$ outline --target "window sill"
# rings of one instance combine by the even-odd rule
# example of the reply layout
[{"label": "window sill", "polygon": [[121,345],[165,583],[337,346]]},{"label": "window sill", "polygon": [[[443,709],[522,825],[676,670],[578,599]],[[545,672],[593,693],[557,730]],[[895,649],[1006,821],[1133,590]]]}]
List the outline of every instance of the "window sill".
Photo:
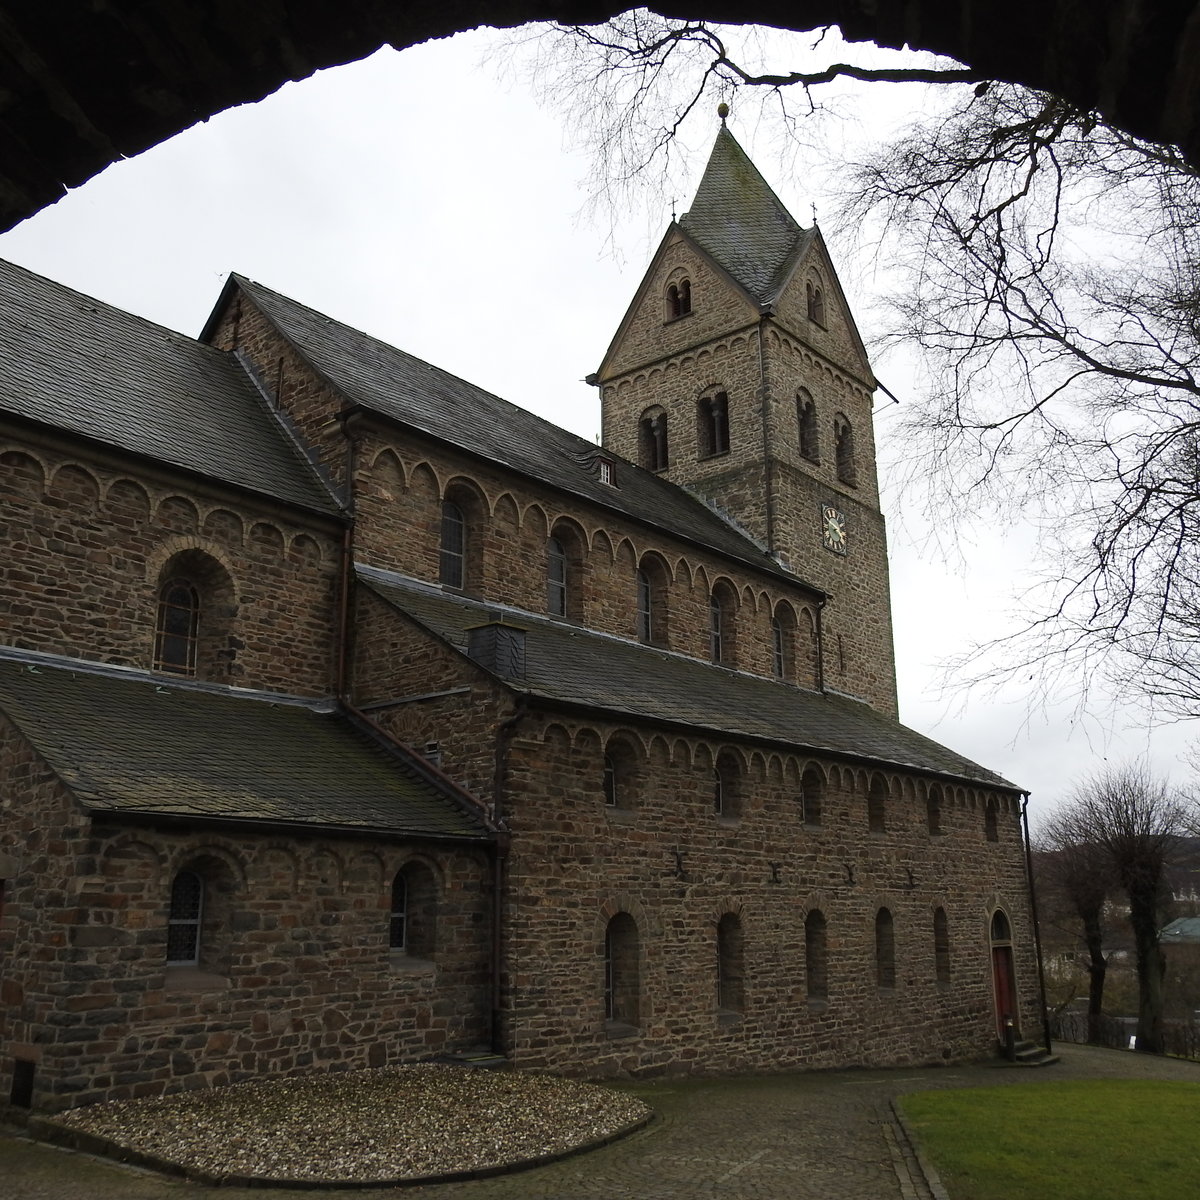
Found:
[{"label": "window sill", "polygon": [[727,829],[735,829],[739,827],[741,818],[734,816],[722,814],[717,814],[716,820],[719,827]]},{"label": "window sill", "polygon": [[435,963],[430,960],[410,956],[404,951],[390,950],[389,955],[389,968],[393,973],[411,976],[432,976],[435,971]]},{"label": "window sill", "polygon": [[605,1024],[605,1036],[610,1040],[623,1039],[642,1036],[640,1028],[623,1022],[608,1019]]},{"label": "window sill", "polygon": [[802,825],[803,830],[807,832],[818,832],[823,830],[823,824],[820,822],[805,821]]},{"label": "window sill", "polygon": [[668,317],[664,319],[663,326],[672,325],[693,316],[695,310],[689,310],[688,312],[682,313],[677,316]]},{"label": "window sill", "polygon": [[167,992],[211,992],[231,989],[231,982],[227,977],[193,966],[173,966],[166,969],[163,990]]},{"label": "window sill", "polygon": [[811,999],[807,1001],[808,1012],[816,1014],[827,1012],[829,1005],[827,999],[822,998],[820,999]]},{"label": "window sill", "polygon": [[635,814],[632,810],[618,807],[606,807],[605,812],[607,818],[614,824],[625,826],[629,826],[633,824],[635,820]]},{"label": "window sill", "polygon": [[738,1025],[742,1022],[744,1014],[740,1011],[728,1009],[718,1009],[716,1013],[716,1020],[718,1025],[727,1027]]},{"label": "window sill", "polygon": [[697,461],[703,462],[730,457],[731,451],[728,449],[709,453],[698,454]]}]

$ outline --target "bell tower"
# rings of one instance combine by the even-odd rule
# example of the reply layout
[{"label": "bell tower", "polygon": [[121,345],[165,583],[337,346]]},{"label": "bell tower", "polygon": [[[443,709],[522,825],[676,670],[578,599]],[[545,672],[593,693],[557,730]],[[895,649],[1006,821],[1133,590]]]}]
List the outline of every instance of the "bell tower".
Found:
[{"label": "bell tower", "polygon": [[826,686],[863,698],[890,716],[897,712],[885,527],[880,509],[871,412],[875,378],[819,229],[802,227],[786,209],[722,121],[707,166],[689,211],[670,225],[595,375],[601,393],[603,443],[616,453],[693,491],[718,508],[799,577],[831,594],[823,619]]}]

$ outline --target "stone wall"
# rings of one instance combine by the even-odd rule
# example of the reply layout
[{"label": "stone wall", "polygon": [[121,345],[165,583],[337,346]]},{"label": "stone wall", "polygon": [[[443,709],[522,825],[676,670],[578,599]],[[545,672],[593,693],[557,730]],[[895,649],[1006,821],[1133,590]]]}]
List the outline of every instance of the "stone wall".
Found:
[{"label": "stone wall", "polygon": [[160,587],[180,555],[201,556],[226,579],[226,591],[202,618],[207,627],[220,627],[219,640],[197,674],[214,681],[311,695],[327,692],[331,678],[335,588],[340,542],[335,526],[277,506],[122,465],[6,438],[0,441],[0,504],[4,512],[7,551],[0,567],[0,588],[8,598],[0,623],[0,642],[22,648],[141,668],[152,666]]},{"label": "stone wall", "polygon": [[[642,729],[560,722],[548,717],[525,721],[512,750],[507,808],[513,832],[505,904],[505,1036],[518,1066],[595,1074],[678,1072],[934,1063],[983,1055],[994,1049],[996,1038],[989,928],[993,910],[1003,908],[1013,927],[1021,1022],[1034,1036],[1041,1029],[1017,797],[942,784],[938,834],[929,832],[928,780],[866,772],[841,764],[690,738],[667,738]],[[605,931],[619,913],[631,916],[637,929],[638,1015],[634,1021],[605,1019]],[[743,940],[735,987],[718,997],[718,925],[731,916]],[[741,768],[741,794],[732,815],[714,812],[712,772],[716,755],[732,756]],[[619,806],[606,806],[601,785],[603,752],[618,742],[633,750]],[[895,981],[888,987],[877,982],[875,918],[885,907],[893,918]],[[805,921],[815,910],[826,922],[825,992],[809,970]],[[822,782],[820,819],[804,820],[801,778],[815,769]],[[887,789],[883,832],[869,832],[866,797],[873,784]],[[933,921],[939,907],[945,914],[950,952],[939,973]],[[988,840],[984,806],[996,804],[996,841]]]},{"label": "stone wall", "polygon": [[[51,1110],[84,1103],[154,1095],[265,1076],[394,1064],[477,1045],[488,1038],[491,872],[486,852],[380,838],[332,839],[305,832],[135,828],[88,817],[6,722],[0,745],[0,794],[21,798],[9,808],[0,845],[0,862],[8,872],[0,937],[0,1096],[9,1097],[15,1061],[34,1064],[33,1106]],[[194,870],[205,880],[205,915],[198,966],[166,966],[167,922],[172,882],[179,870]],[[432,880],[433,910],[420,915],[428,924],[422,958],[389,949],[391,890],[396,871],[415,867]]]}]

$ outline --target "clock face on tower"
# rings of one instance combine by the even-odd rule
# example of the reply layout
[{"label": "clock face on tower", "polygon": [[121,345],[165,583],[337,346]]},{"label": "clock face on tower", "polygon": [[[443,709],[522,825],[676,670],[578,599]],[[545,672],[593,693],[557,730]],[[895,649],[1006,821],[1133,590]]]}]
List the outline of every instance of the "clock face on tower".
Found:
[{"label": "clock face on tower", "polygon": [[821,529],[822,543],[828,550],[843,555],[847,553],[846,519],[844,513],[836,507],[830,504],[821,504]]}]

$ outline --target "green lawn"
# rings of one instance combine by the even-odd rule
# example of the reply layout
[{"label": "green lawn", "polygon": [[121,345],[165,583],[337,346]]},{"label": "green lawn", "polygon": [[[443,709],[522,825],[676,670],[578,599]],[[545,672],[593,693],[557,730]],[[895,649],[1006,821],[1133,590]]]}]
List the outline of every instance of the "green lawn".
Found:
[{"label": "green lawn", "polygon": [[923,1092],[904,1096],[900,1106],[954,1200],[1196,1200],[1200,1187],[1200,1084],[1142,1081],[1100,1080],[1085,1082]]}]

